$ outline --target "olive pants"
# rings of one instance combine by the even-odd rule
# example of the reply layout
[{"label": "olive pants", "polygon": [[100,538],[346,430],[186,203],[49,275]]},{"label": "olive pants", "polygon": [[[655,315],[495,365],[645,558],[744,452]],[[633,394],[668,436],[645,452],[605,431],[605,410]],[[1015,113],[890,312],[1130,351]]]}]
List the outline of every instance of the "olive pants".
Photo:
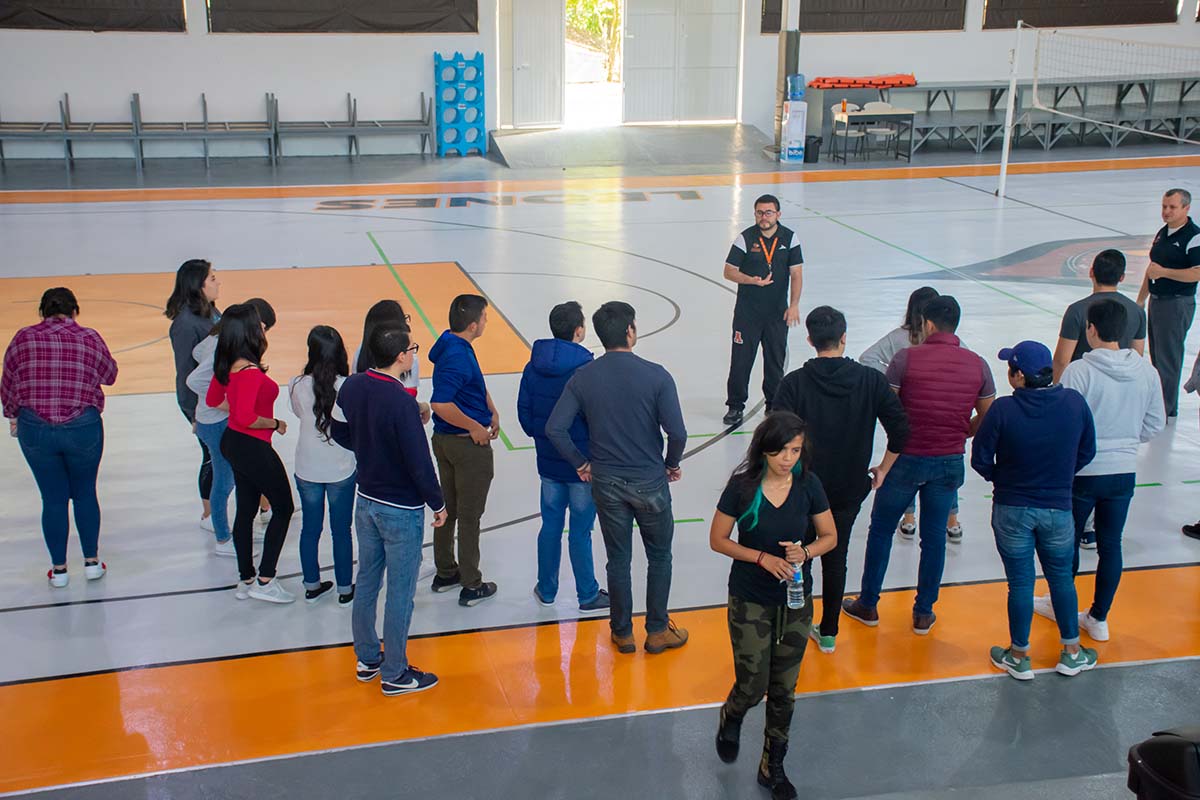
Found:
[{"label": "olive pants", "polygon": [[812,601],[810,596],[802,609],[761,605],[730,596],[728,603],[728,622],[735,666],[735,682],[724,705],[727,716],[739,720],[766,695],[767,699],[765,734],[770,738],[787,741],[793,711],[795,689],[813,618]]}]

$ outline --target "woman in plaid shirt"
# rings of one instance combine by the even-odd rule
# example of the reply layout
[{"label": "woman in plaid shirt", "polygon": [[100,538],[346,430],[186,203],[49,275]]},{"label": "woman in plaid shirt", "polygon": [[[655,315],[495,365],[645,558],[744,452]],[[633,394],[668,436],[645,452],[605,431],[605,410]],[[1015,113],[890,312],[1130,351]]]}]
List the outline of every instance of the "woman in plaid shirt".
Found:
[{"label": "woman in plaid shirt", "polygon": [[68,502],[72,504],[85,562],[85,575],[88,580],[101,579],[107,568],[98,558],[100,515],[96,486],[104,439],[101,415],[105,400],[101,386],[115,383],[118,367],[100,334],[75,322],[80,305],[69,288],[48,289],[43,295],[38,309],[43,319],[39,324],[23,328],[15,335],[4,356],[0,392],[4,414],[33,473],[43,499],[42,528],[53,566],[46,576],[53,587],[66,587],[70,578],[67,571]]}]

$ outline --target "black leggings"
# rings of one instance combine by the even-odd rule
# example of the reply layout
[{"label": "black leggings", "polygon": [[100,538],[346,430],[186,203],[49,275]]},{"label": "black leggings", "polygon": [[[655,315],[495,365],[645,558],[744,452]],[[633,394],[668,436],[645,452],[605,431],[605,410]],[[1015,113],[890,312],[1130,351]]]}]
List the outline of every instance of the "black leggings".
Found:
[{"label": "black leggings", "polygon": [[210,499],[213,479],[213,472],[211,455],[206,445],[197,438],[202,451],[202,460],[199,471],[198,478],[198,488],[201,499],[206,501]]},{"label": "black leggings", "polygon": [[821,556],[823,609],[820,630],[821,635],[836,636],[839,630],[839,622],[847,575],[847,556],[850,536],[856,518],[861,508],[861,504],[852,507],[832,510],[836,530],[837,542],[835,549]]},{"label": "black leggings", "polygon": [[272,507],[272,516],[267,528],[258,573],[261,579],[275,578],[277,562],[283,546],[294,509],[291,485],[282,462],[270,443],[229,428],[221,439],[221,451],[233,469],[236,494],[236,512],[232,531],[240,578],[245,582],[256,576],[253,561],[253,524],[259,509],[260,496],[266,496]]}]

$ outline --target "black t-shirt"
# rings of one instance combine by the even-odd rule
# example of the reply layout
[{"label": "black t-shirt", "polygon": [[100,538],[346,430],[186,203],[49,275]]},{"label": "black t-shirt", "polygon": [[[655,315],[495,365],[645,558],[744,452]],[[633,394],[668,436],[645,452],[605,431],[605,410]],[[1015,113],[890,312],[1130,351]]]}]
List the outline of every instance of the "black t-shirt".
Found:
[{"label": "black t-shirt", "polygon": [[[1200,228],[1189,217],[1186,223],[1172,235],[1168,235],[1168,230],[1165,225],[1156,235],[1150,251],[1150,260],[1168,269],[1186,269],[1200,265]],[[1155,296],[1196,296],[1197,283],[1180,282],[1167,278],[1162,278],[1150,282],[1150,293]]]},{"label": "black t-shirt", "polygon": [[[760,505],[757,526],[747,531],[749,519],[738,522],[738,544],[782,558],[786,554],[779,542],[788,541],[810,544],[817,538],[810,517],[830,509],[819,479],[809,471],[795,478],[786,500],[777,508],[764,497]],[[734,597],[765,606],[780,606],[786,603],[786,585],[756,563],[734,560],[729,579],[729,592]],[[717,510],[737,520],[744,514],[754,497],[753,487],[745,490],[731,482],[723,492],[717,506]],[[802,566],[806,595],[812,592],[811,561]]]},{"label": "black t-shirt", "polygon": [[777,314],[781,318],[788,305],[790,268],[802,264],[803,258],[800,244],[794,242],[794,231],[778,224],[775,236],[766,238],[756,225],[743,231],[732,245],[726,259],[726,263],[739,269],[742,273],[757,277],[765,277],[769,274],[773,274],[773,282],[770,286],[738,285],[735,314]]},{"label": "black t-shirt", "polygon": [[1126,349],[1131,347],[1133,340],[1145,340],[1147,332],[1146,312],[1135,302],[1119,292],[1097,292],[1068,306],[1061,323],[1060,337],[1069,340],[1075,340],[1076,344],[1071,360],[1078,360],[1091,349],[1086,336],[1088,308],[1094,303],[1106,300],[1116,300],[1126,309],[1126,326],[1119,339],[1119,346]]}]

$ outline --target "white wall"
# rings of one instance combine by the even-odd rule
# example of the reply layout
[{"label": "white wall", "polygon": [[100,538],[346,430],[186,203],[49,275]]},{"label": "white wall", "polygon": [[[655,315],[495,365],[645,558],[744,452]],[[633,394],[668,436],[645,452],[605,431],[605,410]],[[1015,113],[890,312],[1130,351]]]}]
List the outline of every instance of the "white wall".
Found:
[{"label": "white wall", "polygon": [[[940,32],[801,34],[799,68],[807,76],[913,73],[919,81],[979,80],[983,81],[1006,80],[1010,75],[1009,53],[1015,41],[1014,30],[982,30],[985,0],[967,0],[965,30]],[[775,37],[758,35],[758,3],[748,2],[747,6],[747,35],[743,81],[743,121],[771,135],[773,125],[774,101],[774,79],[777,61]],[[1085,35],[1200,47],[1200,25],[1196,21],[1196,0],[1184,0],[1180,21],[1173,24],[1068,29]],[[1021,73],[1031,75],[1032,50],[1023,48]],[[810,128],[821,121],[812,105],[820,103],[819,94],[810,105]],[[1031,48],[1033,36],[1025,35],[1024,39]]]},{"label": "white wall", "polygon": [[[488,129],[496,127],[495,74],[496,0],[479,0],[479,34],[208,34],[205,0],[185,0],[189,32],[180,34],[0,30],[0,119],[57,121],[57,101],[65,91],[70,94],[72,115],[77,121],[127,121],[130,94],[139,91],[145,120],[200,119],[199,93],[206,92],[213,119],[265,119],[265,92],[277,94],[282,119],[345,119],[345,93],[357,97],[360,118],[415,118],[419,112],[418,94],[433,92],[433,53],[484,52],[488,84],[486,116]],[[345,153],[345,140],[284,140],[287,154]],[[363,152],[416,152],[420,144],[416,137],[360,139]],[[61,147],[7,142],[5,155],[61,156]],[[230,142],[214,145],[214,155],[264,154],[262,145]],[[129,147],[97,144],[76,147],[76,156],[128,155]],[[200,153],[198,144],[148,144],[147,155]]]}]

